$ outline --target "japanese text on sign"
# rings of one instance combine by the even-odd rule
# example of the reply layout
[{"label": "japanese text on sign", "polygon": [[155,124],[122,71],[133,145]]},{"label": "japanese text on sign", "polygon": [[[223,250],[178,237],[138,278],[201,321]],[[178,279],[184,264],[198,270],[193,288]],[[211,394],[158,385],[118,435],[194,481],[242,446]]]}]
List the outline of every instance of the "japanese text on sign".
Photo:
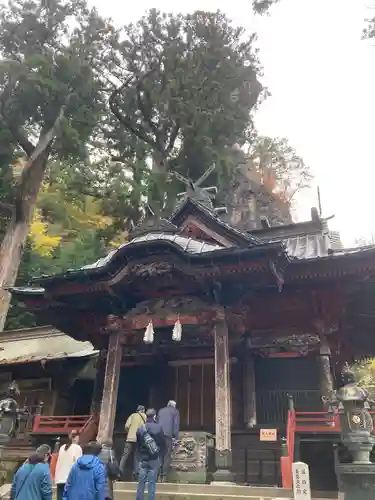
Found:
[{"label": "japanese text on sign", "polygon": [[260,432],[260,441],[277,441],[277,429],[261,429]]},{"label": "japanese text on sign", "polygon": [[308,465],[302,462],[296,462],[292,464],[293,482],[293,488],[294,500],[311,500],[311,494],[310,483],[309,470]]}]

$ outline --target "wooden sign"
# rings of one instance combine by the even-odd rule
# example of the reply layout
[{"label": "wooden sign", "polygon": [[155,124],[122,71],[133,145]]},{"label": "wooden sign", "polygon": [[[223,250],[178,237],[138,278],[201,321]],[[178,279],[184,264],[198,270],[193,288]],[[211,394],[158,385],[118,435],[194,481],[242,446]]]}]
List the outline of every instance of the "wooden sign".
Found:
[{"label": "wooden sign", "polygon": [[292,466],[293,484],[293,488],[294,500],[311,500],[311,493],[310,484],[309,469],[307,464],[302,462],[295,462]]},{"label": "wooden sign", "polygon": [[260,441],[266,441],[273,442],[277,441],[277,429],[260,429]]}]

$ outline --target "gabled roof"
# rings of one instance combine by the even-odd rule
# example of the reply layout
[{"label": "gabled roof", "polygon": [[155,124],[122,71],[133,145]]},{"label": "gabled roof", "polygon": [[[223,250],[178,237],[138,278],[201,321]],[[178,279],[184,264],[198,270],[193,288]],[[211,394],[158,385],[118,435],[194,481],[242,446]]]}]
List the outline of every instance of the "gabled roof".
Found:
[{"label": "gabled roof", "polygon": [[226,223],[214,212],[201,203],[188,197],[185,200],[172,215],[169,220],[173,225],[180,227],[189,216],[195,217],[205,223],[210,229],[218,234],[223,236],[237,246],[253,246],[261,244],[261,240],[256,236],[239,230]]}]

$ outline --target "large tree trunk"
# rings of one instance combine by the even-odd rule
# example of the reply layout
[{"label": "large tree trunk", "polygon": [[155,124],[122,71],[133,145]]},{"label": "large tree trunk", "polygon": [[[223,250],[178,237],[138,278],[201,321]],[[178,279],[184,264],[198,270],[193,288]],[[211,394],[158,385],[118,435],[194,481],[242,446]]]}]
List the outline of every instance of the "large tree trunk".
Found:
[{"label": "large tree trunk", "polygon": [[148,197],[149,204],[154,212],[154,213],[159,215],[163,212],[165,201],[167,178],[167,171],[164,158],[162,153],[155,150],[152,155],[152,171],[151,186],[149,190]]},{"label": "large tree trunk", "polygon": [[21,260],[36,202],[38,193],[42,183],[48,156],[48,152],[43,152],[40,156],[35,159],[32,166],[32,175],[30,175],[27,185],[22,187],[23,195],[23,204],[22,217],[19,218],[14,215],[6,229],[5,235],[0,248],[0,331],[3,331],[10,303],[11,295],[6,288],[15,284]]}]

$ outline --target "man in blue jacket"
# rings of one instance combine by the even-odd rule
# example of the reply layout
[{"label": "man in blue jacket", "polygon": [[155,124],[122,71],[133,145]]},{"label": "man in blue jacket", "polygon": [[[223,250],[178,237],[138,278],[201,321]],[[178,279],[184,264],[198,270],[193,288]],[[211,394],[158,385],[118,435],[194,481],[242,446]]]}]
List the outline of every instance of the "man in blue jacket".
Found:
[{"label": "man in blue jacket", "polygon": [[159,410],[158,418],[158,422],[162,429],[165,437],[166,447],[164,455],[162,456],[161,475],[161,482],[166,481],[169,473],[172,459],[173,442],[179,439],[180,415],[178,410],[176,407],[176,401],[170,400],[167,405],[167,406]]},{"label": "man in blue jacket", "polygon": [[[144,490],[147,481],[148,484],[148,500],[155,500],[157,479],[160,468],[160,460],[164,453],[165,447],[165,438],[162,430],[160,426],[156,421],[156,411],[153,409],[148,409],[146,413],[146,423],[137,430],[137,450],[139,455],[138,474],[138,484],[136,496],[136,500],[144,500]],[[147,445],[151,438],[152,445]]]},{"label": "man in blue jacket", "polygon": [[52,500],[52,485],[50,473],[46,455],[41,453],[35,453],[19,468],[14,477],[11,489],[10,496],[10,500]]},{"label": "man in blue jacket", "polygon": [[101,444],[94,442],[89,442],[83,449],[83,455],[73,465],[64,488],[63,496],[63,500],[105,500],[107,488],[107,477],[105,467],[98,457],[101,450]]}]

